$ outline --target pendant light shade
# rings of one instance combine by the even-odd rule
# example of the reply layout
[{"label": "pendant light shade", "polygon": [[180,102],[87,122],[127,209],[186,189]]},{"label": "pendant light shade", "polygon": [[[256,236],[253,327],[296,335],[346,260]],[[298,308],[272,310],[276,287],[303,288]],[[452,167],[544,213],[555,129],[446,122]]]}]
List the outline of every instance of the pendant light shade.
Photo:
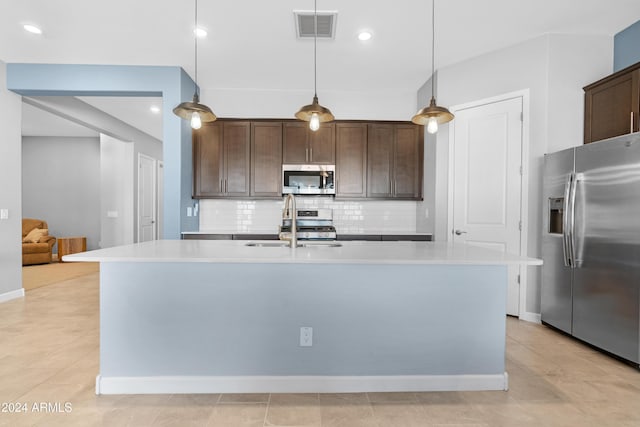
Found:
[{"label": "pendant light shade", "polygon": [[412,119],[412,122],[419,125],[427,125],[429,121],[436,120],[438,124],[446,123],[453,120],[454,116],[447,108],[439,106],[436,103],[435,97],[431,96],[430,105],[419,110],[416,114]]},{"label": "pendant light shade", "polygon": [[335,118],[329,109],[319,104],[317,95],[315,95],[311,104],[303,106],[299,111],[295,113],[295,117],[303,121],[311,121],[313,114],[317,115],[319,122],[326,122],[333,121]]},{"label": "pendant light shade", "polygon": [[300,120],[309,122],[311,131],[315,131],[319,129],[319,124],[323,122],[329,122],[334,120],[335,118],[329,109],[319,104],[317,94],[317,0],[314,0],[314,96],[311,104],[301,107],[299,111],[295,113],[295,117]]},{"label": "pendant light shade", "polygon": [[[190,124],[193,129],[200,129],[202,122],[212,122],[216,120],[216,116],[208,106],[200,103],[197,79],[198,72],[197,57],[197,35],[194,31],[195,47],[195,83],[193,99],[191,102],[183,102],[181,103],[173,109],[174,114],[185,120],[189,120]],[[195,0],[195,28],[197,28],[197,9],[198,11],[197,0]]]},{"label": "pendant light shade", "polygon": [[438,125],[452,121],[455,117],[447,108],[436,105],[435,92],[435,8],[435,0],[432,0],[432,73],[431,77],[432,87],[432,95],[429,106],[421,109],[412,117],[412,122],[419,125],[427,125],[427,131],[432,134],[437,132],[438,128]]},{"label": "pendant light shade", "polygon": [[202,122],[210,122],[215,121],[217,117],[208,106],[204,105],[199,102],[199,95],[195,93],[192,101],[188,102],[184,102],[180,104],[173,109],[174,114],[186,120],[191,120],[194,112],[197,112]]}]

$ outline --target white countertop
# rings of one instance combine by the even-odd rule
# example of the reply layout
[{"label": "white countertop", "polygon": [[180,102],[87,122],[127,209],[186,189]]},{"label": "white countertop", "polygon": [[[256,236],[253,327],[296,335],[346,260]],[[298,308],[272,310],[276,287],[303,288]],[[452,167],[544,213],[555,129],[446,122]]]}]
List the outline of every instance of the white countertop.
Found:
[{"label": "white countertop", "polygon": [[[377,242],[347,241],[337,242],[341,247],[301,247],[293,249],[286,247],[246,247],[248,241],[216,240],[160,240],[103,249],[63,256],[63,261],[96,262],[197,262],[220,263],[279,263],[380,264],[436,264],[503,265],[515,264],[532,265],[541,265],[543,260],[504,253],[478,247],[440,242]],[[278,241],[254,241],[272,244]]]}]

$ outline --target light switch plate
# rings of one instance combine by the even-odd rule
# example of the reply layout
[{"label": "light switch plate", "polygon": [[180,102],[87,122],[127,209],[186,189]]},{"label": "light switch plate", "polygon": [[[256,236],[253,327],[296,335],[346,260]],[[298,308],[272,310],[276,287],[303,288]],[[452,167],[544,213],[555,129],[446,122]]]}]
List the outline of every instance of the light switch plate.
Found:
[{"label": "light switch plate", "polygon": [[0,219],[5,220],[9,218],[9,210],[7,209],[0,209]]}]

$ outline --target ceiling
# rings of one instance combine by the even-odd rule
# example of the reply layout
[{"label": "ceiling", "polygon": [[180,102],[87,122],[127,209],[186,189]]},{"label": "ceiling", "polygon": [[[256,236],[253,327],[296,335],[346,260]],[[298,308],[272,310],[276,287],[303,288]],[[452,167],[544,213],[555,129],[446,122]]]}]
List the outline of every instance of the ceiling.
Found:
[{"label": "ceiling", "polygon": [[[180,66],[194,77],[194,3],[189,1],[167,0],[111,0],[107,2],[31,0],[18,2],[3,0],[0,4],[0,60],[7,62],[108,64]],[[392,2],[379,0],[318,0],[318,10],[338,11],[335,40],[318,40],[318,90],[354,91],[381,90],[415,91],[429,78],[431,71],[431,2],[423,0],[396,0]],[[230,89],[239,88],[304,90],[313,88],[313,41],[296,39],[293,10],[313,10],[312,0],[244,1],[224,1],[200,0],[198,23],[209,32],[207,37],[198,41],[198,81],[203,90]],[[540,0],[534,1],[492,0],[441,0],[436,2],[436,69],[548,33],[591,34],[613,35],[640,19],[640,0]],[[113,115],[130,100],[86,100],[99,108],[109,109]],[[42,27],[43,35],[29,34],[21,28],[27,22]],[[355,37],[360,29],[369,29],[373,34],[372,39],[364,43]]]}]

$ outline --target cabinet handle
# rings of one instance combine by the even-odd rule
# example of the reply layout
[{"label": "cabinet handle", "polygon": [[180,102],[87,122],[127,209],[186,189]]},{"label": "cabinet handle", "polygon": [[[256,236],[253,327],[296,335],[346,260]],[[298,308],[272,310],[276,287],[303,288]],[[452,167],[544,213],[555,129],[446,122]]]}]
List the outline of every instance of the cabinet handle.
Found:
[{"label": "cabinet handle", "polygon": [[220,183],[220,192],[223,193],[224,185],[223,186],[223,181],[221,178]]},{"label": "cabinet handle", "polygon": [[630,116],[630,133],[633,133],[634,131],[634,113],[635,112],[631,111]]},{"label": "cabinet handle", "polygon": [[225,193],[229,192],[228,191],[228,181],[225,179],[224,181]]},{"label": "cabinet handle", "polygon": [[313,159],[313,150],[311,147],[310,152],[310,160],[312,163]]},{"label": "cabinet handle", "polygon": [[305,148],[305,162],[308,162],[309,160],[309,149],[307,148]]}]

